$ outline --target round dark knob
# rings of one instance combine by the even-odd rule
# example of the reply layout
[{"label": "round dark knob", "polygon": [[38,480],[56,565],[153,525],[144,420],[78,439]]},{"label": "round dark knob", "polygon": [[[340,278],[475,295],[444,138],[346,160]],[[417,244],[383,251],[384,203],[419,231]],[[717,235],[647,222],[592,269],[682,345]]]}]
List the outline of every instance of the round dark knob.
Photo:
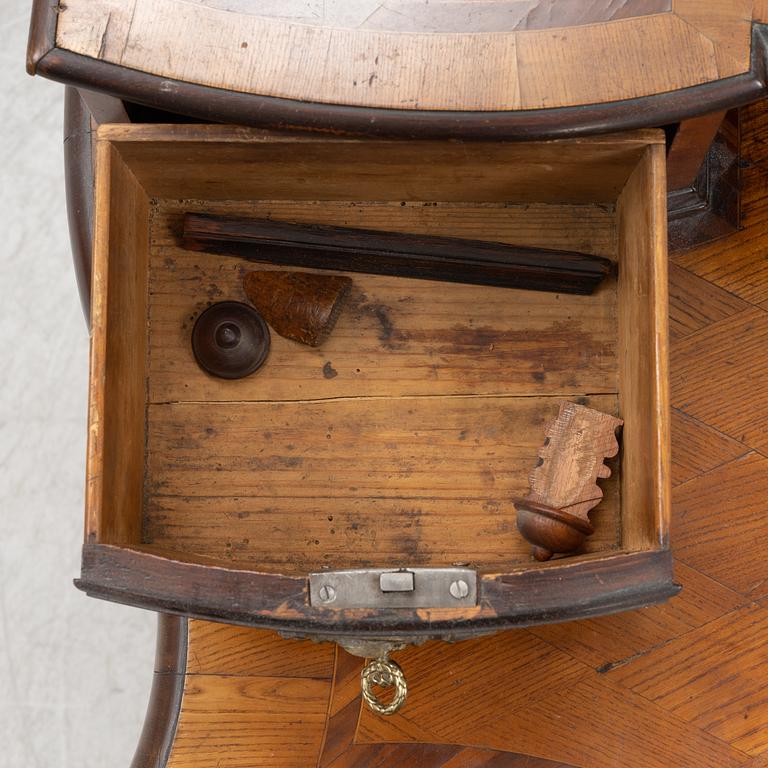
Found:
[{"label": "round dark knob", "polygon": [[255,309],[241,302],[225,301],[210,306],[198,317],[192,332],[192,347],[195,358],[202,369],[215,376],[227,379],[242,378],[251,374],[263,365],[268,355],[270,346],[270,332],[265,322]]}]

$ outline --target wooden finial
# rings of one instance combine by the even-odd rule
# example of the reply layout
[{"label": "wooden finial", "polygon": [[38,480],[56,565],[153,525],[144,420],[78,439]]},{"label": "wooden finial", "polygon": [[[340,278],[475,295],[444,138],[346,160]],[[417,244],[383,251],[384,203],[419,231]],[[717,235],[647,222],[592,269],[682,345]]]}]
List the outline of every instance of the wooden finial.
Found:
[{"label": "wooden finial", "polygon": [[350,277],[287,271],[259,271],[248,273],[244,279],[244,289],[249,299],[273,329],[282,336],[310,346],[319,346],[333,329],[346,297],[352,285]]},{"label": "wooden finial", "polygon": [[517,510],[517,525],[520,532],[533,546],[533,555],[538,560],[547,560],[555,553],[570,553],[577,549],[594,530],[587,515],[601,500],[604,494],[597,484],[597,479],[610,477],[611,471],[603,462],[617,454],[619,448],[615,433],[623,421],[611,415],[563,400],[557,417],[549,427],[535,467],[529,475],[530,493],[523,499],[513,500]]}]

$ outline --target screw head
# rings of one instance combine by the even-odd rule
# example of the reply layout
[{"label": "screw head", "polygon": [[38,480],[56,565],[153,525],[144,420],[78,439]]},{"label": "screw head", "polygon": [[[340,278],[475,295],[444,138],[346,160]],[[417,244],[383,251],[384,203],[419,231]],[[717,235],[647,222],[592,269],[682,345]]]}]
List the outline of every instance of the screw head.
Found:
[{"label": "screw head", "polygon": [[326,585],[321,586],[318,593],[321,600],[326,603],[332,603],[336,598],[336,591],[334,587],[330,585],[326,584]]},{"label": "screw head", "polygon": [[452,582],[449,589],[451,595],[456,599],[464,599],[469,593],[469,585],[463,580],[459,579]]}]

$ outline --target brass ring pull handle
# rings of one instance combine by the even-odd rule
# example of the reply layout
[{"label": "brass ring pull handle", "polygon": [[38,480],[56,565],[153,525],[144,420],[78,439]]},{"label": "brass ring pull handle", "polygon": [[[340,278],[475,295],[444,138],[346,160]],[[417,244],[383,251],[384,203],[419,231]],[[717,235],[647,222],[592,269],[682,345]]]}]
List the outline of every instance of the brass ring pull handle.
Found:
[{"label": "brass ring pull handle", "polygon": [[[361,685],[363,698],[371,710],[380,715],[391,715],[396,713],[405,703],[407,695],[407,685],[402,669],[394,662],[385,657],[371,660],[363,669],[361,673]],[[385,704],[373,693],[373,686],[395,689],[394,697],[389,704]]]}]

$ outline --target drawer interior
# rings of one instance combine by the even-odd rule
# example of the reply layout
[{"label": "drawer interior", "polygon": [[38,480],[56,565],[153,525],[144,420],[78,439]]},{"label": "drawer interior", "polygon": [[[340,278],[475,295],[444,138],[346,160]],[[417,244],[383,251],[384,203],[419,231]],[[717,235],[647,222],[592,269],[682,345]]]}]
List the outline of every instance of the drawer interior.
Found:
[{"label": "drawer interior", "polygon": [[[300,575],[320,569],[469,564],[488,574],[531,566],[529,546],[516,531],[512,497],[523,495],[547,425],[564,397],[624,418],[622,445],[600,505],[590,514],[596,530],[576,559],[664,547],[667,527],[666,319],[663,136],[656,132],[541,144],[472,144],[293,137],[225,127],[106,126],[99,135],[96,246],[87,527],[88,541],[269,573]],[[256,375],[236,381],[217,380],[197,368],[189,337],[197,315],[216,300],[245,300],[243,274],[272,267],[236,258],[184,250],[178,239],[186,210],[395,231],[456,236],[587,252],[614,259],[619,269],[589,297],[350,273],[355,286],[331,336],[317,349],[273,335],[269,360]]]}]

